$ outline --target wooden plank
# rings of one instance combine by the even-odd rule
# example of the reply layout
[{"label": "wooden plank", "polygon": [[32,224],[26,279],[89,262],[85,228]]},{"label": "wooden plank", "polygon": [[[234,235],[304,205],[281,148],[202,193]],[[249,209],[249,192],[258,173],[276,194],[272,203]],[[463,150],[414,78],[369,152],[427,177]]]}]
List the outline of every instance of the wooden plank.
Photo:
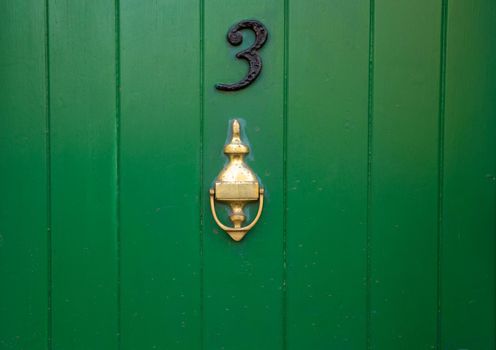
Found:
[{"label": "wooden plank", "polygon": [[430,349],[436,347],[437,306],[438,168],[438,132],[441,19],[441,1],[422,0],[418,1],[379,1],[375,3],[374,65],[371,195],[371,304],[370,345],[372,349]]},{"label": "wooden plank", "polygon": [[162,0],[151,2],[123,0],[121,4],[121,84],[122,88],[121,133],[121,188],[122,282],[122,349],[200,349],[200,206],[199,199],[200,177],[200,39],[199,1],[172,1]]},{"label": "wooden plank", "polygon": [[47,307],[48,303],[47,272],[47,227],[48,223],[47,186],[47,136],[46,69],[45,10],[44,1],[23,1],[8,0],[0,2],[0,11],[2,15],[0,26],[0,130],[0,272],[1,279],[0,298],[0,349],[45,349],[47,345]]},{"label": "wooden plank", "polygon": [[495,349],[495,283],[496,181],[496,105],[494,99],[496,95],[496,3],[491,0],[481,0],[469,2],[454,0],[448,2],[445,119],[444,144],[444,171],[441,261],[442,292],[441,301],[442,349]]},{"label": "wooden plank", "polygon": [[117,287],[116,164],[115,37],[114,0],[74,2],[51,0],[49,4],[49,22],[51,101],[51,142],[52,226],[53,349],[115,349],[117,344]]},{"label": "wooden plank", "polygon": [[287,156],[288,176],[287,288],[288,298],[287,325],[288,349],[364,349],[366,342],[366,224],[367,202],[367,146],[369,6],[367,1],[318,1],[310,6],[304,1],[291,1],[289,9],[289,71]]},{"label": "wooden plank", "polygon": [[[224,0],[205,1],[204,24],[205,52],[204,119],[204,161],[203,202],[205,214],[203,238],[204,242],[204,287],[203,291],[204,313],[204,340],[203,345],[205,349],[277,349],[282,347],[282,310],[283,168],[283,65],[284,49],[283,1],[257,0],[242,0],[227,4]],[[230,119],[237,117],[243,121],[245,134],[251,145],[251,155],[247,162],[259,176],[266,191],[266,204],[260,221],[241,242],[235,242],[214,223],[208,204],[208,190],[227,158],[222,154]],[[246,31],[244,43],[237,47],[230,46],[226,39],[226,33],[231,26],[243,19],[256,19],[265,24],[269,32],[268,40],[260,52],[263,62],[262,74],[250,87],[238,92],[220,92],[214,88],[214,84],[236,82],[246,74],[247,67],[246,61],[236,59],[233,55],[252,44],[254,37],[252,31]],[[251,215],[257,209],[252,206]],[[219,206],[219,213],[225,210]]]}]

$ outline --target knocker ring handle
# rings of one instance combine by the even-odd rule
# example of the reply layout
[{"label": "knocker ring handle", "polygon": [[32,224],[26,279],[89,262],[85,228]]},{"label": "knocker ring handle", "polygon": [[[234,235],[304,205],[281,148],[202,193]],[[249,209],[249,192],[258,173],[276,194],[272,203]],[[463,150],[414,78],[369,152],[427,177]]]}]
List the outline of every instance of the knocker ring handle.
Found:
[{"label": "knocker ring handle", "polygon": [[[259,204],[258,211],[254,219],[251,223],[246,226],[242,227],[229,227],[223,224],[219,219],[216,213],[215,204],[215,191],[213,188],[209,190],[210,196],[210,204],[213,217],[218,226],[229,234],[234,241],[240,241],[248,231],[252,229],[256,224],[261,216],[263,208],[264,202],[264,189],[262,188],[259,189]],[[242,211],[243,203],[240,208],[240,212],[236,213],[236,208],[233,208],[233,214],[231,215],[231,219],[235,215],[242,215],[243,217],[241,221],[244,221],[244,215]]]}]

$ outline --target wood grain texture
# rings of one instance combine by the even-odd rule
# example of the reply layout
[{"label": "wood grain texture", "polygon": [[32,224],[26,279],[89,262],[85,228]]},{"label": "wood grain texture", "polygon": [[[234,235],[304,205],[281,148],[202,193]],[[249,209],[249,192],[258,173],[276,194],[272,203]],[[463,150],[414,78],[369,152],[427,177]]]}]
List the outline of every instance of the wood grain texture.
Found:
[{"label": "wood grain texture", "polygon": [[369,34],[369,10],[367,1],[350,2],[346,1],[317,1],[310,6],[304,1],[291,1],[289,5],[289,23],[287,161],[287,294],[287,349],[364,349],[366,344],[366,254],[368,82]]},{"label": "wood grain texture", "polygon": [[438,141],[441,11],[441,1],[375,1],[374,51],[373,60],[374,69],[373,100],[371,197],[370,226],[371,286],[370,349],[431,349],[437,346],[437,262],[438,212]]},{"label": "wood grain texture", "polygon": [[[205,2],[205,77],[204,94],[205,98],[204,133],[204,175],[203,190],[205,194],[226,161],[222,151],[227,135],[228,121],[236,117],[244,121],[244,135],[252,147],[247,162],[258,175],[266,189],[266,201],[261,219],[240,243],[235,242],[214,223],[205,196],[203,203],[205,214],[203,239],[204,263],[204,349],[276,349],[282,346],[282,260],[283,196],[283,47],[284,41],[283,12],[283,1],[259,0],[243,0],[235,2],[213,0]],[[247,30],[242,46],[232,47],[224,39],[230,26],[242,19],[258,19],[267,27],[269,34],[268,41],[260,51],[264,66],[262,74],[249,88],[238,92],[220,92],[213,86],[219,82],[236,82],[246,74],[247,63],[235,58],[234,54],[247,47],[253,42],[254,34]],[[256,209],[252,207],[250,213],[252,219]],[[220,214],[225,210],[219,207]]]},{"label": "wood grain texture", "polygon": [[199,349],[201,332],[200,279],[200,149],[200,30],[198,1],[162,1],[149,2],[122,0],[121,5],[121,139],[120,196],[121,200],[120,221],[121,233],[122,349]]},{"label": "wood grain texture", "polygon": [[117,280],[116,173],[115,45],[114,1],[100,1],[70,2],[54,0],[49,2],[49,30],[51,129],[52,262],[53,349],[117,349]]},{"label": "wood grain texture", "polygon": [[448,4],[447,33],[444,150],[444,171],[441,262],[442,270],[441,301],[442,349],[495,349],[495,290],[496,174],[496,16],[496,2],[488,0],[468,1],[450,0]]},{"label": "wood grain texture", "polygon": [[[494,349],[496,320],[496,219],[496,5],[493,0],[346,1],[260,0],[117,1],[7,0],[0,2],[0,213],[0,349],[125,349],[239,349],[395,349]],[[266,204],[260,221],[241,242],[234,242],[214,224],[208,202],[208,189],[227,160],[222,151],[231,119],[238,118],[252,150],[247,160],[266,190]],[[236,82],[246,74],[248,64],[234,55],[252,44],[255,35],[245,29],[243,45],[234,47],[225,40],[230,26],[246,19],[260,20],[270,33],[260,53],[264,71],[250,87],[238,92],[217,91],[214,84]],[[253,219],[257,205],[249,205],[249,216]],[[219,214],[225,221],[227,212],[219,205]]]},{"label": "wood grain texture", "polygon": [[47,148],[46,49],[45,10],[44,1],[21,1],[0,1],[0,10],[2,17],[0,26],[0,245],[0,349],[25,349],[36,350],[45,349],[47,345],[48,319],[47,307],[48,303],[47,267],[48,257],[48,223]]}]

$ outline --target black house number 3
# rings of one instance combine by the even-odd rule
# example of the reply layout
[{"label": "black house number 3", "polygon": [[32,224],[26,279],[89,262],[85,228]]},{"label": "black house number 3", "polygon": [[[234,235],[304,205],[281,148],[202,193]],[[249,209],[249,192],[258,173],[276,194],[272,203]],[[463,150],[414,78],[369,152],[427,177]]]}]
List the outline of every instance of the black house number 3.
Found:
[{"label": "black house number 3", "polygon": [[245,88],[255,81],[259,75],[262,69],[262,62],[258,50],[262,48],[268,37],[268,32],[265,26],[260,22],[256,20],[243,20],[232,26],[227,33],[227,40],[231,45],[236,46],[240,45],[244,39],[240,30],[247,29],[251,29],[255,34],[255,41],[250,47],[237,53],[236,56],[239,59],[244,59],[248,61],[249,65],[249,70],[245,77],[237,83],[229,84],[220,83],[215,85],[218,90],[227,91],[236,91]]}]

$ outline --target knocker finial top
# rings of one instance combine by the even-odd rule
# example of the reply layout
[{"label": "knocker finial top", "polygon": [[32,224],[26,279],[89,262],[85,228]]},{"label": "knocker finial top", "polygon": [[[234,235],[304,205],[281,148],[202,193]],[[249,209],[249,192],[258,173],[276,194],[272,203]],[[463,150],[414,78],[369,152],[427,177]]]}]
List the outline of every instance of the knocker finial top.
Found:
[{"label": "knocker finial top", "polygon": [[260,22],[256,20],[243,20],[231,27],[227,34],[227,39],[230,44],[234,46],[237,46],[241,44],[243,40],[241,30],[246,29],[251,29],[255,34],[255,41],[250,47],[237,53],[236,56],[239,59],[244,59],[248,61],[249,65],[249,69],[247,75],[239,82],[231,84],[226,84],[220,83],[215,86],[218,90],[227,91],[236,91],[244,88],[250,85],[259,75],[262,69],[262,61],[259,55],[258,51],[265,43],[268,37],[268,32],[265,26]]}]

